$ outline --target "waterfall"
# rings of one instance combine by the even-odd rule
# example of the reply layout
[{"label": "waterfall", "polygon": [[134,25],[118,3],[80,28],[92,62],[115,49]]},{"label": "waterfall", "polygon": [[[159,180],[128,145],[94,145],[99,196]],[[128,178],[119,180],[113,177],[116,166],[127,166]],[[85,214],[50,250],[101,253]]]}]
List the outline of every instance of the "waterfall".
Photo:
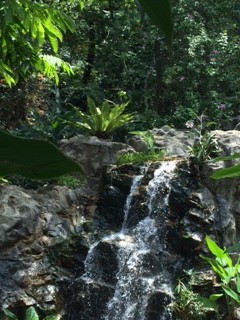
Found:
[{"label": "waterfall", "polygon": [[142,174],[135,176],[133,180],[131,188],[128,196],[126,202],[124,209],[124,219],[121,232],[124,233],[125,233],[127,224],[127,220],[129,211],[134,194],[137,190],[139,186],[144,175]]},{"label": "waterfall", "polygon": [[[166,236],[167,228],[166,224],[168,213],[168,197],[172,179],[176,165],[176,161],[166,161],[161,163],[158,169],[154,171],[154,176],[149,182],[146,188],[146,196],[145,203],[147,212],[145,217],[139,221],[136,225],[131,228],[126,228],[130,213],[130,208],[136,192],[141,184],[142,175],[136,177],[133,181],[132,188],[126,201],[124,213],[124,221],[120,232],[105,237],[93,245],[89,252],[85,262],[85,273],[82,278],[86,281],[90,282],[92,281],[99,282],[107,280],[115,292],[108,302],[104,314],[100,315],[97,320],[148,320],[152,319],[157,320],[172,319],[166,307],[171,299],[172,278],[170,265],[174,264],[166,248]],[[106,274],[98,274],[98,270],[96,270],[95,255],[99,247],[104,245],[116,248],[116,261],[117,271],[115,280],[107,278]],[[152,315],[151,304],[159,299],[158,313],[155,318]]]}]

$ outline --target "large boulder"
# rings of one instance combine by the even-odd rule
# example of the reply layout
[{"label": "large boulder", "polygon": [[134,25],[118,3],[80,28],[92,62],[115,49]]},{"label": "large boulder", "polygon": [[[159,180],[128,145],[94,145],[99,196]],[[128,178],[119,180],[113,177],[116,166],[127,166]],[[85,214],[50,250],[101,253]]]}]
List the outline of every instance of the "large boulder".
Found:
[{"label": "large boulder", "polygon": [[86,186],[87,191],[92,194],[96,194],[100,191],[102,184],[102,180],[103,170],[105,166],[110,164],[114,164],[116,160],[117,154],[124,153],[129,151],[134,152],[133,148],[126,144],[118,142],[114,142],[107,140],[101,140],[94,136],[92,137],[87,137],[82,135],[78,135],[78,136],[70,138],[69,140],[65,139],[60,141],[59,146],[62,151],[68,156],[80,164],[86,176],[87,181]]}]

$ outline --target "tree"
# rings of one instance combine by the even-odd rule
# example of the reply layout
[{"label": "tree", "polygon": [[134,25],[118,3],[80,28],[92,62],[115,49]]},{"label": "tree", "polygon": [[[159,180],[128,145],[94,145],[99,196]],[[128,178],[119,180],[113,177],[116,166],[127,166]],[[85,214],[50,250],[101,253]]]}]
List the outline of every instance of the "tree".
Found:
[{"label": "tree", "polygon": [[[54,76],[57,83],[58,81],[56,67],[62,67],[68,72],[70,67],[56,57],[51,57],[43,55],[42,49],[47,42],[55,54],[58,52],[58,42],[62,40],[62,32],[68,30],[73,31],[73,25],[71,20],[63,13],[51,8],[41,1],[35,2],[28,0],[8,0],[8,2],[3,1],[0,6],[0,38],[1,42],[0,53],[0,72],[5,82],[9,85],[15,84],[20,78],[24,79],[35,71],[39,71],[51,77]],[[54,176],[59,175],[76,170],[82,170],[74,163],[65,157],[52,145],[47,142],[41,140],[25,139],[15,137],[2,131],[0,135],[1,156],[0,159],[0,177],[9,174],[20,174],[27,177],[43,178],[52,177],[51,171],[47,166],[53,162],[55,168],[61,160],[61,169],[54,173]],[[165,33],[168,39],[170,39],[172,25],[168,0],[164,0],[157,2],[153,0],[140,0],[141,4],[146,11],[156,24],[158,24]],[[166,13],[167,18],[160,23],[158,19],[163,17]],[[80,1],[80,7],[83,7],[85,1]],[[40,163],[38,155],[42,155]],[[155,5],[157,9],[161,11],[155,11]],[[46,170],[42,170],[43,165]]]},{"label": "tree", "polygon": [[25,79],[35,71],[37,71],[51,78],[54,77],[58,84],[57,68],[61,68],[70,75],[71,71],[71,66],[56,56],[48,55],[52,51],[56,55],[58,51],[58,42],[63,40],[63,34],[68,30],[74,32],[74,24],[71,18],[63,13],[41,2],[35,2],[28,0],[9,0],[7,1],[2,1],[0,5],[0,74],[8,85],[14,84],[21,79]]}]

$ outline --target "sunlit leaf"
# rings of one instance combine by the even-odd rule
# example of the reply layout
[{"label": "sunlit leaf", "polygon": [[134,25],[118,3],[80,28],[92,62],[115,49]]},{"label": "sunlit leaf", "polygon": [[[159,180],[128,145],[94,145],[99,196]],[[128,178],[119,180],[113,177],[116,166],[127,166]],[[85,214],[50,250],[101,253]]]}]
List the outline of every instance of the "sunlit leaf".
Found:
[{"label": "sunlit leaf", "polygon": [[216,256],[216,257],[221,259],[225,258],[226,254],[225,254],[224,250],[221,249],[214,241],[209,238],[211,237],[206,236],[205,239],[207,246],[211,253]]},{"label": "sunlit leaf", "polygon": [[222,294],[211,294],[209,297],[210,300],[212,301],[216,301],[224,295]]},{"label": "sunlit leaf", "polygon": [[27,309],[25,319],[23,320],[39,320],[39,318],[34,307],[31,307]]}]

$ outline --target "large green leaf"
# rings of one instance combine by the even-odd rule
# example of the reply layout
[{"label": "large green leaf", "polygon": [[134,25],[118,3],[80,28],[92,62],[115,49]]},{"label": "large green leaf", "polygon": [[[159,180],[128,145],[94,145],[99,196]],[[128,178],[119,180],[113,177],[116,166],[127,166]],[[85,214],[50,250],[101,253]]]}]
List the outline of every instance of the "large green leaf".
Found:
[{"label": "large green leaf", "polygon": [[80,166],[61,153],[53,144],[43,140],[33,139],[28,139],[14,136],[1,130],[0,133],[0,176],[6,176],[16,174],[18,174],[31,179],[45,179],[60,176],[67,173],[76,172],[82,172]]},{"label": "large green leaf", "polygon": [[226,168],[215,171],[212,175],[211,178],[216,179],[231,178],[235,177],[239,177],[240,175],[240,164]]},{"label": "large green leaf", "polygon": [[144,10],[150,18],[154,24],[158,26],[163,32],[165,35],[168,42],[171,43],[173,34],[173,24],[171,12],[171,8],[169,0],[139,0],[139,2]]}]

